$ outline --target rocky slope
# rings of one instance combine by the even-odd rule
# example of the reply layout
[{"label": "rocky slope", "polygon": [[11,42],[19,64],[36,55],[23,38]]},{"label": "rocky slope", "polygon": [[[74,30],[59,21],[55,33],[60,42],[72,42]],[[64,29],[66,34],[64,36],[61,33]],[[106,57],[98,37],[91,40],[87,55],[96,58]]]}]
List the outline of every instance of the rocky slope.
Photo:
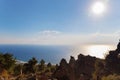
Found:
[{"label": "rocky slope", "polygon": [[75,58],[71,56],[71,58],[68,64],[65,59],[62,59],[60,63],[60,66],[59,66],[54,74],[54,77],[58,79],[59,80],[81,80],[82,79],[87,80],[91,78],[92,78],[92,73],[93,73],[95,69],[94,66],[96,59],[97,58],[89,56],[85,56],[81,54],[79,56],[78,54],[78,59],[77,60],[73,59]]}]

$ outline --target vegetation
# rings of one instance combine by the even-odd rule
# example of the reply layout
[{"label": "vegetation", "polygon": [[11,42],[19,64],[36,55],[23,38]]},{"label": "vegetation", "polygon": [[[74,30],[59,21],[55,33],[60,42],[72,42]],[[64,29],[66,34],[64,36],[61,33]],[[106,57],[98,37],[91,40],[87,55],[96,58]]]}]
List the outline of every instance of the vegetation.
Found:
[{"label": "vegetation", "polygon": [[93,79],[97,80],[100,76],[101,77],[104,67],[104,60],[98,59],[97,59],[95,63],[95,70],[93,74]]},{"label": "vegetation", "polygon": [[[30,77],[34,77],[33,75],[39,74],[37,75],[43,75],[43,73],[45,77],[50,77],[53,72],[54,72],[56,68],[55,69],[55,65],[53,65],[50,63],[46,64],[46,62],[42,59],[41,58],[39,65],[37,59],[34,57],[30,59],[29,60],[27,63],[21,63],[17,64],[16,62],[18,61],[13,57],[13,55],[9,53],[0,53],[0,79],[1,80],[1,78],[3,78],[7,80],[10,75],[15,76],[15,77],[18,76],[16,80],[21,80],[26,76]],[[30,76],[29,76],[30,74],[34,74]],[[34,80],[33,78],[32,80]],[[48,76],[45,76],[46,75]]]},{"label": "vegetation", "polygon": [[102,80],[120,80],[120,75],[112,74],[114,75],[110,75],[102,78]]},{"label": "vegetation", "polygon": [[45,69],[45,61],[42,59],[40,62],[38,67],[40,71],[44,71]]},{"label": "vegetation", "polygon": [[8,72],[12,72],[15,65],[15,59],[12,54],[6,53],[7,54],[2,54],[1,52],[0,57],[0,71],[4,70],[4,69],[8,71]]},{"label": "vegetation", "polygon": [[24,64],[24,72],[27,73],[35,73],[37,69],[37,65],[36,67],[38,60],[37,62],[36,58],[33,57],[33,58],[28,61],[28,63]]}]

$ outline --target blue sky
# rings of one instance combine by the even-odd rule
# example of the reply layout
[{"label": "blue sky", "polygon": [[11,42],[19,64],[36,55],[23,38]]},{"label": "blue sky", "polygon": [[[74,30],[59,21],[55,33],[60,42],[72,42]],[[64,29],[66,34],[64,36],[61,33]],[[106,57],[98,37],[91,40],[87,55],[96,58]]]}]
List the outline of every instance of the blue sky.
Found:
[{"label": "blue sky", "polygon": [[120,22],[119,24],[120,18],[120,9],[119,11],[120,5],[119,6],[120,0],[107,0],[107,6],[106,4],[107,9],[106,13],[102,16],[100,17],[91,15],[90,10],[91,5],[98,0],[0,0],[0,34],[1,38],[0,43],[3,44],[69,44],[74,43],[72,44],[83,43],[92,43],[90,44],[101,43],[108,44],[118,42],[120,30]]}]

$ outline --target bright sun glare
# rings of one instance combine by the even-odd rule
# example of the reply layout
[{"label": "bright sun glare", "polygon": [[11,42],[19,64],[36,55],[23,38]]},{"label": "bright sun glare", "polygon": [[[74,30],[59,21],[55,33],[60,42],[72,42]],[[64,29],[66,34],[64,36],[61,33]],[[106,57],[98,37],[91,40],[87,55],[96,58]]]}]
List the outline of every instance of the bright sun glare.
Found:
[{"label": "bright sun glare", "polygon": [[90,55],[95,56],[100,58],[104,58],[106,52],[107,53],[111,48],[111,46],[107,45],[92,45],[87,47],[87,51]]},{"label": "bright sun glare", "polygon": [[98,1],[96,2],[94,2],[92,6],[92,13],[96,15],[100,15],[104,13],[106,8],[106,6],[104,2]]}]

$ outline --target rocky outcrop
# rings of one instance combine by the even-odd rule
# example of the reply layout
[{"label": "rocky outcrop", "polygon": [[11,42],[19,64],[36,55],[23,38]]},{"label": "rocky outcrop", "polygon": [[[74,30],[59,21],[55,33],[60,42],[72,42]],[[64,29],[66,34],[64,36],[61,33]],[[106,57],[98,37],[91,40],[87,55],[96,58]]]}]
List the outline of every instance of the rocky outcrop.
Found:
[{"label": "rocky outcrop", "polygon": [[70,72],[70,67],[66,61],[65,59],[62,59],[60,63],[60,66],[59,66],[54,74],[54,77],[58,79],[59,80],[71,80],[69,79],[70,75],[71,71]]},{"label": "rocky outcrop", "polygon": [[81,77],[85,78],[83,79],[86,80],[93,78],[92,77],[92,73],[94,72],[95,68],[94,64],[95,65],[96,58],[94,57],[89,56],[85,56],[81,54],[79,55],[78,56],[78,60],[76,60],[75,69],[75,73],[76,77],[75,75],[76,79],[76,80],[80,80]]},{"label": "rocky outcrop", "polygon": [[106,57],[105,62],[106,64],[105,65],[105,69],[107,70],[108,76],[110,74],[117,73],[115,74],[120,74],[120,41],[117,46],[117,49],[113,51],[110,51],[108,55]]},{"label": "rocky outcrop", "polygon": [[87,80],[92,78],[92,74],[94,71],[94,66],[96,58],[94,57],[89,56],[85,56],[81,54],[79,56],[78,54],[78,59],[77,60],[73,59],[75,58],[71,56],[69,63],[67,63],[65,59],[62,59],[60,63],[60,66],[59,66],[54,74],[54,77],[58,79],[59,80],[83,80],[81,79],[86,80]]},{"label": "rocky outcrop", "polygon": [[72,68],[76,67],[75,66],[75,59],[72,55],[69,62],[69,66]]}]

